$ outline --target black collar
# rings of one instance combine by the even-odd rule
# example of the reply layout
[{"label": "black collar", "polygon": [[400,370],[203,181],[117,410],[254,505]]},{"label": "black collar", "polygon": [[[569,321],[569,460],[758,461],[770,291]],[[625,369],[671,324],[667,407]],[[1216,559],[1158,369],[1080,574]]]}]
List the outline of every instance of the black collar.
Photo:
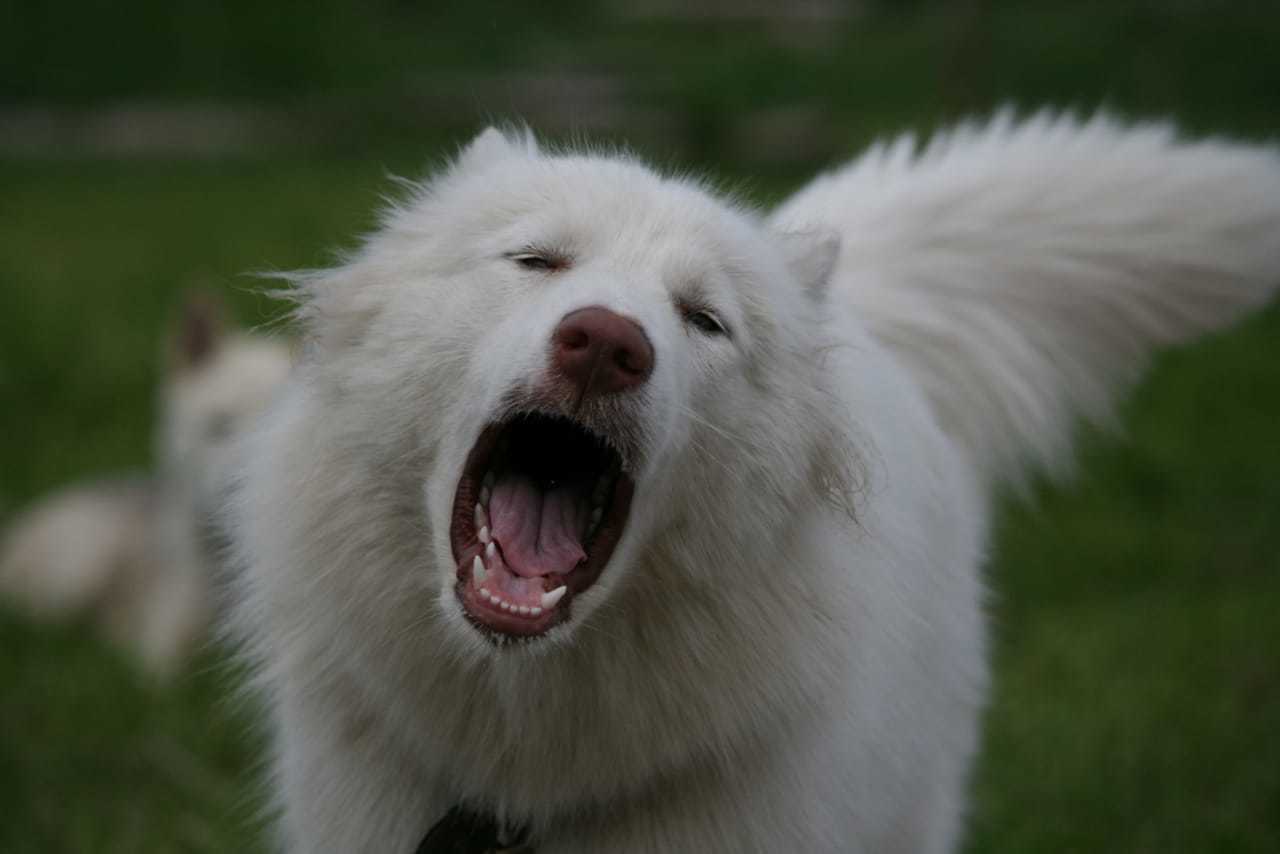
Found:
[{"label": "black collar", "polygon": [[527,828],[513,829],[500,823],[494,815],[474,812],[459,805],[452,808],[430,829],[416,850],[416,854],[534,854],[534,848],[527,843]]}]

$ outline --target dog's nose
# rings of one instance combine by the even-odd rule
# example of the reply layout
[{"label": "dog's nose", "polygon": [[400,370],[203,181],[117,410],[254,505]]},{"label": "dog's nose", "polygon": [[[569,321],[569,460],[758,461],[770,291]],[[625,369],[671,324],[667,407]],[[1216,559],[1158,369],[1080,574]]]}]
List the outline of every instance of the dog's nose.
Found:
[{"label": "dog's nose", "polygon": [[576,386],[582,398],[624,391],[642,385],[653,371],[654,352],[642,328],[635,321],[602,307],[595,306],[576,310],[563,317],[552,335],[552,363],[555,369]]}]

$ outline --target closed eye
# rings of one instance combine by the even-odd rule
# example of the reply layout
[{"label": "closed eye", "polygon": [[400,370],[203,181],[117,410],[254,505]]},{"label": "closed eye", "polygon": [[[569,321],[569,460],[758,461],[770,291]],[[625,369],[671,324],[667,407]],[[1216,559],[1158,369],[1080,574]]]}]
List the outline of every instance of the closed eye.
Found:
[{"label": "closed eye", "polygon": [[710,309],[687,306],[683,306],[681,309],[685,322],[702,333],[708,335],[729,337],[728,329],[718,316]]},{"label": "closed eye", "polygon": [[569,265],[569,258],[556,253],[534,250],[525,250],[506,254],[507,258],[525,270],[540,272],[554,272],[566,269]]}]

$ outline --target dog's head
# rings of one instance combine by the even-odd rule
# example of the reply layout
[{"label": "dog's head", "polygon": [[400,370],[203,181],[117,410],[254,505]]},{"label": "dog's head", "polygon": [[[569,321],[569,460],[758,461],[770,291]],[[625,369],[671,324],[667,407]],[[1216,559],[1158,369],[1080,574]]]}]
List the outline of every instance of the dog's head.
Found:
[{"label": "dog's head", "polygon": [[168,335],[167,376],[162,387],[158,455],[162,473],[204,511],[214,512],[226,498],[230,473],[236,469],[234,458],[236,440],[264,412],[290,371],[291,359],[287,345],[274,339],[229,330],[223,304],[211,293],[193,292],[184,301]]},{"label": "dog's head", "polygon": [[381,228],[340,268],[301,278],[301,313],[310,339],[307,374],[325,388],[325,417],[341,424],[352,478],[383,477],[381,491],[414,489],[422,525],[387,527],[385,533],[419,531],[423,563],[405,569],[431,579],[446,615],[462,632],[494,639],[561,637],[639,578],[670,585],[751,585],[749,573],[723,574],[778,538],[757,533],[781,531],[813,498],[840,492],[848,483],[823,411],[821,314],[837,244],[829,235],[773,234],[756,215],[686,180],[662,178],[628,157],[543,153],[530,138],[489,130],[476,139],[445,173],[418,187],[385,215]]}]

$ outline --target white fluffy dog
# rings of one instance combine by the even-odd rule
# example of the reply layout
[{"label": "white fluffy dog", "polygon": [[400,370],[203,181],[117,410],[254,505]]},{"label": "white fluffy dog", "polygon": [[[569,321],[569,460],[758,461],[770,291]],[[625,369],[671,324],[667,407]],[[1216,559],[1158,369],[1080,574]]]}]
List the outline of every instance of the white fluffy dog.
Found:
[{"label": "white fluffy dog", "polygon": [[24,510],[5,530],[0,541],[0,596],[10,605],[41,619],[85,618],[94,623],[156,675],[170,675],[205,637],[214,604],[214,586],[224,556],[216,539],[215,514],[226,499],[228,472],[234,470],[235,437],[259,416],[288,373],[291,360],[287,344],[261,336],[230,332],[224,327],[222,306],[206,294],[190,296],[170,337],[166,377],[161,390],[156,472],[114,477],[67,486]]},{"label": "white fluffy dog", "polygon": [[956,847],[987,682],[980,576],[992,488],[1037,466],[1065,467],[1075,419],[1101,419],[1153,350],[1226,325],[1265,301],[1280,277],[1280,160],[1272,150],[1220,142],[1180,143],[1169,128],[1043,117],[963,127],[918,150],[910,139],[880,148],[812,184],[768,217],[623,156],[541,152],[529,136],[485,131],[447,168],[386,213],[380,230],[338,268],[297,276],[295,291],[309,352],[258,434],[233,522],[244,567],[239,614],[272,706],[285,843],[291,851],[431,851],[466,833],[476,851],[511,833],[539,852],[944,852]]}]

